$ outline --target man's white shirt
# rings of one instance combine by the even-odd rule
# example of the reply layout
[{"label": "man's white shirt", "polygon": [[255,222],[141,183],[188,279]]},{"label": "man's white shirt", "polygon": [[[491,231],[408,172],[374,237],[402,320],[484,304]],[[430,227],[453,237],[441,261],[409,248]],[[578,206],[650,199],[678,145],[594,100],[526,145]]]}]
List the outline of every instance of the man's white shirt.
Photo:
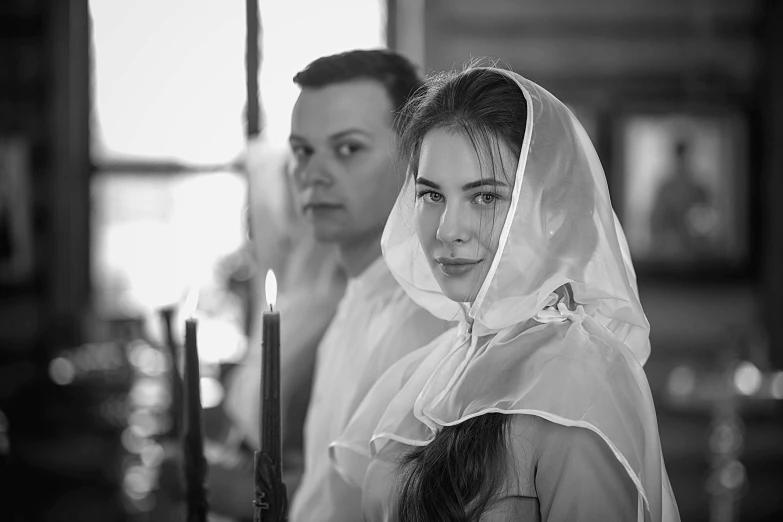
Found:
[{"label": "man's white shirt", "polygon": [[332,467],[328,451],[329,445],[340,435],[362,399],[377,380],[391,365],[405,355],[423,346],[448,329],[450,325],[414,304],[393,277],[383,259],[379,258],[359,276],[349,280],[345,294],[338,307],[337,313],[318,347],[314,382],[305,427],[304,441],[305,463],[304,475],[292,503],[290,518],[293,522],[362,521],[360,489],[348,485]]}]

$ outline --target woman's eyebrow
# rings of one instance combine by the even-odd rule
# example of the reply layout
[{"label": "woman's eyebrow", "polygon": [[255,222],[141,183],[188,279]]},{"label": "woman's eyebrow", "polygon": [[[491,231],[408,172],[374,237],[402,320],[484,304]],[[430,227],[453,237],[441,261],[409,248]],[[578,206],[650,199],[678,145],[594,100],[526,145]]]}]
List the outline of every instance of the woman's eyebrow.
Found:
[{"label": "woman's eyebrow", "polygon": [[419,177],[417,177],[416,182],[416,184],[419,184],[427,186],[436,189],[440,189],[440,186],[436,183],[425,178]]},{"label": "woman's eyebrow", "polygon": [[465,191],[486,186],[498,187],[502,187],[507,188],[508,184],[502,181],[497,180],[495,179],[487,178],[467,183],[462,186],[462,190]]}]

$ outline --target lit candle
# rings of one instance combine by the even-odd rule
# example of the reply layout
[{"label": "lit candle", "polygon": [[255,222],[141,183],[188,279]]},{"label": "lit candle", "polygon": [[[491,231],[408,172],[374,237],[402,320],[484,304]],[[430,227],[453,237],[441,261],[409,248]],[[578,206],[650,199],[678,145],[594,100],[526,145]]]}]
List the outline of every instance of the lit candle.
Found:
[{"label": "lit candle", "polygon": [[275,307],[277,292],[277,283],[273,272],[269,270],[266,277],[265,286],[266,300],[270,309],[264,311],[263,316],[262,358],[259,427],[260,451],[255,452],[255,508],[254,522],[281,521],[287,520],[287,503],[286,488],[282,481],[282,450],[280,396],[280,316]]},{"label": "lit candle", "polygon": [[280,393],[280,314],[274,307],[277,294],[277,282],[273,271],[269,270],[266,275],[265,286],[266,300],[270,309],[263,312],[262,365],[262,381],[260,423],[260,433],[261,449],[267,453],[280,472],[280,468],[282,449],[281,428]]},{"label": "lit candle", "polygon": [[204,455],[202,412],[200,396],[200,375],[197,338],[198,323],[194,316],[198,295],[195,291],[190,294],[185,309],[189,316],[185,322],[184,394],[185,402],[183,440],[184,475],[186,484],[187,522],[206,522],[207,507],[205,486],[206,470],[206,463]]}]

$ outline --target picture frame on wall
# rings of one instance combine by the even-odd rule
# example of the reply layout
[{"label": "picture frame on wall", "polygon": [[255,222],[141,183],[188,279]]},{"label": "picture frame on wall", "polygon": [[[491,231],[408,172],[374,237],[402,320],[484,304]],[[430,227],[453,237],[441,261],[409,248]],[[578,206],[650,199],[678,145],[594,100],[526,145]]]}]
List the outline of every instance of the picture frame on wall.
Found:
[{"label": "picture frame on wall", "polygon": [[749,252],[748,221],[748,168],[746,119],[740,111],[704,108],[647,108],[623,113],[616,124],[616,155],[614,164],[618,215],[627,237],[632,257],[640,272],[663,274],[700,273],[724,274],[740,272],[747,263]]},{"label": "picture frame on wall", "polygon": [[29,159],[29,144],[25,139],[13,136],[0,136],[0,284],[12,286],[27,283],[33,272],[33,233]]}]

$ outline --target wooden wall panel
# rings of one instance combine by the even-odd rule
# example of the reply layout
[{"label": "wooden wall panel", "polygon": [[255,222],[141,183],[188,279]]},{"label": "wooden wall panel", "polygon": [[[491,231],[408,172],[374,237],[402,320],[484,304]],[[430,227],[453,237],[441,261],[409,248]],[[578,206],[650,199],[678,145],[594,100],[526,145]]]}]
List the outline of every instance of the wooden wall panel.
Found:
[{"label": "wooden wall panel", "polygon": [[758,53],[753,41],[717,41],[711,45],[708,52],[685,39],[673,38],[660,41],[637,39],[620,42],[615,39],[597,36],[584,37],[565,35],[557,38],[521,33],[485,35],[475,33],[466,35],[450,34],[442,36],[437,46],[431,48],[429,56],[434,70],[447,69],[460,65],[469,58],[486,56],[503,59],[519,72],[529,76],[550,79],[593,79],[599,77],[614,81],[621,80],[625,77],[687,75],[701,67],[718,73],[726,79],[750,89],[753,78],[758,68]]},{"label": "wooden wall panel", "polygon": [[469,20],[478,25],[516,22],[522,24],[575,24],[584,25],[632,23],[670,23],[697,18],[713,17],[717,20],[751,20],[761,12],[761,2],[750,0],[581,0],[484,0],[479,2],[474,0],[429,0],[429,4],[446,18]]},{"label": "wooden wall panel", "polygon": [[[479,2],[471,0],[421,0],[425,6],[425,69],[430,72],[457,68],[472,58],[485,57],[499,59],[541,83],[598,86],[610,94],[640,89],[647,94],[659,84],[691,84],[694,78],[705,78],[712,83],[711,89],[735,93],[751,93],[760,68],[760,52],[757,32],[763,12],[761,0],[591,0],[487,0]],[[647,86],[640,79],[649,80]]]}]

